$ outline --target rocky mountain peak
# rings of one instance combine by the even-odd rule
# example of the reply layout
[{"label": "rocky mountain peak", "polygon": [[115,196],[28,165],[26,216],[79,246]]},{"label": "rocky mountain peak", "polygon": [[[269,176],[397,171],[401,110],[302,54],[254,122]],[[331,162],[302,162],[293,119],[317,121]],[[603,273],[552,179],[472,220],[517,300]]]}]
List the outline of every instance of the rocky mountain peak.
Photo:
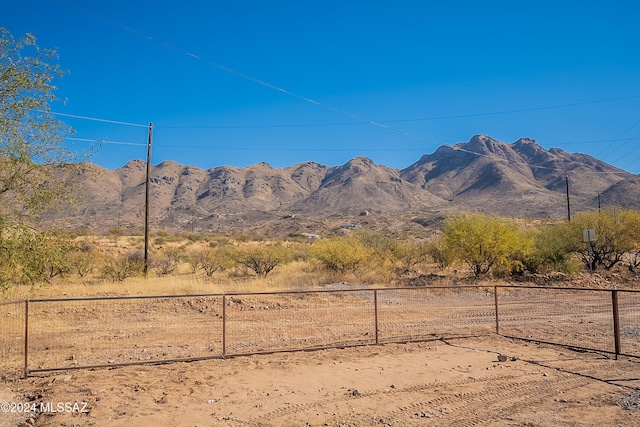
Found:
[{"label": "rocky mountain peak", "polygon": [[129,161],[120,169],[127,169],[140,170],[146,167],[146,162],[140,159],[134,159]]},{"label": "rocky mountain peak", "polygon": [[[559,149],[546,150],[531,138],[522,138],[513,143],[503,143],[485,135],[475,135],[469,142],[440,147],[432,154],[425,154],[417,162],[402,170],[393,169],[375,162],[366,157],[357,157],[339,166],[326,166],[311,161],[283,168],[274,168],[264,161],[245,168],[222,166],[205,170],[168,161],[151,167],[152,186],[151,191],[152,221],[156,227],[180,229],[181,224],[189,223],[193,229],[223,231],[236,226],[243,227],[250,218],[282,218],[282,212],[317,217],[338,218],[345,215],[356,215],[365,210],[391,219],[410,212],[444,215],[454,210],[477,210],[501,215],[537,217],[562,217],[566,208],[564,178],[570,174],[572,194],[586,200],[599,192],[607,195],[607,199],[629,203],[640,199],[640,188],[637,177],[587,155],[567,153]],[[145,161],[133,159],[121,168],[109,170],[98,167],[87,167],[75,180],[80,183],[78,204],[67,210],[49,213],[43,226],[58,226],[60,221],[80,227],[101,230],[120,224],[139,224],[144,199]],[[622,191],[629,193],[622,197],[615,196]],[[195,220],[193,212],[201,212]],[[636,181],[624,186],[633,177]]]},{"label": "rocky mountain peak", "polygon": [[252,170],[271,170],[274,168],[267,162],[260,162],[249,166],[247,169]]}]

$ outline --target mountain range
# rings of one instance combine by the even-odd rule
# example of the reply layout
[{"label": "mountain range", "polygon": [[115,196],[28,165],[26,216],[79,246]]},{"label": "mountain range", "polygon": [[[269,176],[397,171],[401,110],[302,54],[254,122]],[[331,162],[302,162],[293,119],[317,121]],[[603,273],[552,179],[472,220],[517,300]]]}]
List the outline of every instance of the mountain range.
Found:
[{"label": "mountain range", "polygon": [[[563,218],[567,216],[567,182],[572,212],[597,208],[599,203],[640,209],[640,177],[619,169],[588,155],[569,153],[556,148],[547,150],[528,137],[512,143],[503,143],[484,135],[476,135],[468,142],[441,146],[432,154],[427,154],[405,169],[399,170],[380,165],[365,157],[354,158],[343,165],[332,167],[312,162],[303,163],[283,168],[274,168],[264,162],[244,168],[222,166],[205,170],[168,161],[152,166],[150,170],[150,223],[154,229],[164,229],[221,232],[227,231],[311,232],[345,223],[362,222],[394,227],[403,223],[431,224],[453,212],[469,210],[514,217]],[[76,202],[45,214],[42,218],[43,226],[83,228],[98,231],[116,227],[128,230],[141,230],[143,226],[146,165],[143,160],[133,160],[113,171],[87,162],[81,173],[62,177],[77,186]]]}]

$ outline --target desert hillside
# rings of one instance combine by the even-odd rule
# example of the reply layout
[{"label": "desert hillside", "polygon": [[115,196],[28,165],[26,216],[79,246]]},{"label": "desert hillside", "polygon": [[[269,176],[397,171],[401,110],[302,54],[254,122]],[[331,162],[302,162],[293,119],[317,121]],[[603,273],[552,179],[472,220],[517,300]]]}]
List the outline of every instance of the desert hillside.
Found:
[{"label": "desert hillside", "polygon": [[[587,155],[570,153],[554,148],[546,150],[531,139],[522,138],[512,143],[504,143],[483,135],[476,135],[469,142],[441,146],[432,154],[427,154],[403,170],[393,169],[359,156],[342,165],[334,167],[308,162],[278,169],[262,162],[245,168],[222,166],[205,170],[168,161],[151,166],[151,223],[154,228],[218,232],[227,230],[246,231],[261,229],[272,232],[317,232],[320,228],[365,220],[383,227],[395,227],[404,223],[427,224],[452,212],[470,210],[515,217],[560,218],[566,216],[566,176],[569,180],[573,211],[597,208],[599,193],[603,205],[639,208],[640,192],[639,177]],[[88,163],[80,175],[62,177],[78,185],[77,202],[47,213],[42,218],[42,226],[104,230],[114,227],[130,230],[141,230],[143,222],[144,208],[145,162],[133,159],[121,168],[109,170]]]}]

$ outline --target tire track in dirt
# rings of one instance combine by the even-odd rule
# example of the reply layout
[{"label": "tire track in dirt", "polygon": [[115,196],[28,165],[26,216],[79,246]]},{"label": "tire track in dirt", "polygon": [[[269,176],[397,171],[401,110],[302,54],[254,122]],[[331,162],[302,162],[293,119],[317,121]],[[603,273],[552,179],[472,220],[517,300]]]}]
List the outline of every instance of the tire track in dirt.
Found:
[{"label": "tire track in dirt", "polygon": [[[383,398],[387,406],[411,400],[415,394],[418,399],[424,398],[424,393],[438,393],[438,395],[424,401],[401,406],[395,405],[397,409],[379,412],[372,412],[369,421],[374,418],[389,423],[397,422],[401,425],[410,425],[419,421],[421,425],[439,424],[444,422],[465,427],[485,425],[487,421],[502,419],[505,412],[526,402],[539,401],[552,398],[559,390],[566,391],[588,385],[590,380],[565,374],[554,379],[536,374],[529,374],[527,379],[515,374],[493,376],[489,378],[467,378],[449,382],[445,384],[435,381],[402,388],[360,391],[337,395],[305,404],[288,406],[264,413],[252,420],[263,425],[287,425],[293,416],[306,417],[313,411],[324,410],[328,407],[348,407],[350,399],[371,400],[364,406],[381,409],[376,400]],[[349,425],[370,425],[364,419],[359,423],[353,424],[353,419]],[[475,390],[461,391],[471,386]]]},{"label": "tire track in dirt", "polygon": [[589,361],[582,359],[578,360],[556,361],[540,362],[528,361],[542,367],[587,378],[593,380],[634,390],[640,390],[640,363],[634,361],[622,362],[604,358],[596,361]]},{"label": "tire track in dirt", "polygon": [[[416,403],[384,415],[383,418],[408,423],[417,416],[424,418],[426,416],[437,424],[455,425],[462,427],[484,426],[491,422],[502,420],[516,408],[521,411],[524,403],[531,404],[553,399],[558,390],[565,392],[589,385],[589,380],[567,376],[556,379],[550,379],[546,376],[544,383],[538,374],[534,378],[523,381],[502,383],[507,377],[498,377],[488,381],[482,390],[463,393],[458,392],[448,385],[440,389],[441,393],[450,393],[425,402]],[[422,425],[430,425],[429,420]],[[503,384],[495,385],[495,381]]]}]

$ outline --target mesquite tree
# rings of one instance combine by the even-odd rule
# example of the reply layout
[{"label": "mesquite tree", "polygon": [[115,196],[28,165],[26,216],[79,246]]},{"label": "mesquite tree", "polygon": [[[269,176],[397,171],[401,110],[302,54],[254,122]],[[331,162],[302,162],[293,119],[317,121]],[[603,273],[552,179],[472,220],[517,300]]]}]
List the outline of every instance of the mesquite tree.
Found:
[{"label": "mesquite tree", "polygon": [[16,40],[7,29],[0,27],[0,256],[3,261],[0,271],[0,289],[6,290],[16,283],[48,280],[59,272],[56,259],[65,246],[64,242],[57,248],[58,242],[28,226],[22,219],[26,213],[36,213],[50,207],[55,200],[65,199],[70,190],[68,185],[55,177],[61,169],[78,168],[85,155],[73,152],[64,139],[72,132],[70,127],[56,118],[51,109],[51,103],[56,100],[54,79],[64,76],[64,71],[54,62],[58,59],[56,51],[38,47],[35,36],[28,34]]}]

